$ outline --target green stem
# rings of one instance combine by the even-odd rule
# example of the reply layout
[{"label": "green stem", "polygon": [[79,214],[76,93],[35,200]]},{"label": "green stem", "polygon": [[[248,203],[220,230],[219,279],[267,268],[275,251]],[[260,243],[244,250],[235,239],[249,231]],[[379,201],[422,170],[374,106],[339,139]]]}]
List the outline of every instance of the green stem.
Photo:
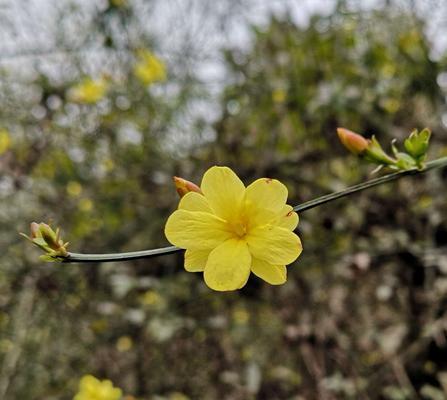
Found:
[{"label": "green stem", "polygon": [[[430,170],[447,166],[447,157],[443,157],[427,163],[425,168],[421,170],[415,169],[396,172],[373,179],[357,185],[352,186],[341,191],[325,195],[298,205],[294,207],[294,211],[298,212],[302,212],[332,201],[364,190],[376,186],[399,179],[406,176],[422,174]],[[100,254],[92,254],[68,253],[68,256],[61,261],[65,263],[84,262],[104,262],[123,261],[148,258],[180,252],[183,249],[173,246],[162,248],[132,252],[122,253]]]},{"label": "green stem", "polygon": [[427,163],[425,168],[421,170],[415,169],[400,171],[386,175],[352,186],[341,191],[322,196],[294,207],[294,211],[301,212],[318,206],[345,196],[376,186],[399,179],[405,176],[421,174],[433,169],[440,168],[447,166],[447,157],[443,157]]}]

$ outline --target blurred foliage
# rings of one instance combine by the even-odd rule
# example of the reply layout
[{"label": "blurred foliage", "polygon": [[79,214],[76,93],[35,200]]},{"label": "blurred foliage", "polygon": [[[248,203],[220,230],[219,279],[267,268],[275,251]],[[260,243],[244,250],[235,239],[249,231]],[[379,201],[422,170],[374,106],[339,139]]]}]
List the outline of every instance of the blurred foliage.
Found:
[{"label": "blurred foliage", "polygon": [[[228,78],[220,100],[221,115],[213,127],[198,119],[191,149],[179,142],[176,134],[195,100],[208,99],[196,76],[182,73],[189,65],[166,62],[166,78],[142,82],[134,69],[141,60],[138,51],[146,47],[158,55],[156,44],[149,36],[134,34],[144,22],[130,1],[112,1],[84,19],[74,8],[68,17],[78,36],[99,41],[98,65],[93,71],[85,54],[66,54],[61,63],[29,75],[5,66],[0,72],[0,248],[0,399],[72,399],[83,374],[109,379],[125,393],[141,399],[378,399],[439,398],[447,393],[447,354],[445,305],[447,298],[447,232],[445,192],[447,175],[440,171],[394,183],[305,212],[298,228],[304,247],[303,256],[289,268],[289,281],[282,287],[270,287],[251,277],[247,287],[236,293],[218,294],[207,289],[199,275],[183,272],[181,255],[136,262],[95,265],[57,265],[40,263],[37,251],[23,243],[15,232],[28,230],[27,222],[47,219],[64,228],[63,236],[77,252],[102,252],[144,249],[166,244],[162,234],[164,221],[178,201],[170,176],[179,175],[197,182],[207,167],[215,163],[231,166],[247,182],[263,175],[278,178],[289,186],[291,205],[366,179],[369,170],[341,147],[335,134],[337,126],[345,126],[370,137],[373,133],[384,143],[406,137],[413,128],[432,128],[431,158],[447,154],[447,132],[444,124],[447,56],[433,59],[423,20],[390,4],[379,10],[358,12],[341,3],[330,16],[313,16],[305,28],[286,18],[272,17],[266,27],[254,27],[250,49],[227,49],[224,53]],[[107,79],[107,91],[89,104],[76,103],[68,93],[85,79]]]}]

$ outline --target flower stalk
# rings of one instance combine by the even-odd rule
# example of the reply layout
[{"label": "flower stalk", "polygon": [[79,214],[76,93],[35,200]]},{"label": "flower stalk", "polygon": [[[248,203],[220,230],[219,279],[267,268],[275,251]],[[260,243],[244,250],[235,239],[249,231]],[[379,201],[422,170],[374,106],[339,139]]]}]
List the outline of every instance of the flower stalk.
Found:
[{"label": "flower stalk", "polygon": [[[298,205],[292,209],[296,212],[302,212],[322,205],[338,199],[344,197],[354,194],[361,191],[409,176],[418,175],[429,171],[435,169],[447,167],[447,157],[442,157],[426,163],[423,169],[414,168],[400,171],[385,175],[347,188],[343,190],[325,195]],[[84,254],[67,252],[67,255],[63,257],[59,256],[57,260],[66,263],[104,262],[114,262],[150,258],[158,256],[171,254],[179,252],[183,250],[175,246],[169,246],[169,247],[125,253],[97,254]]]}]

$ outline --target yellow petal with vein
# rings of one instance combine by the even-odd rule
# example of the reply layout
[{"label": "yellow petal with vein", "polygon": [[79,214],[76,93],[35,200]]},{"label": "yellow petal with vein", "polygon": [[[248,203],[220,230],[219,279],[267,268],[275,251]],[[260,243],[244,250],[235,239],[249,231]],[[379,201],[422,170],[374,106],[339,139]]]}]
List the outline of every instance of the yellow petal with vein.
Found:
[{"label": "yellow petal with vein", "polygon": [[286,201],[287,201],[288,191],[285,185],[275,179],[266,178],[262,178],[256,180],[247,187],[246,192],[246,202],[250,205],[270,210],[274,212],[280,212],[285,205]]},{"label": "yellow petal with vein", "polygon": [[168,219],[165,228],[165,234],[169,242],[181,248],[202,250],[215,248],[220,244],[231,237],[231,233],[226,230],[227,228],[225,221],[209,213],[201,212],[195,212],[184,210],[176,210]]},{"label": "yellow petal with vein", "polygon": [[277,225],[286,229],[293,231],[297,226],[299,221],[299,217],[297,213],[293,211],[293,207],[289,205],[286,205],[282,210],[279,217]]},{"label": "yellow petal with vein", "polygon": [[274,265],[286,265],[296,260],[300,254],[302,250],[301,242],[298,236],[292,232],[284,228],[270,225],[265,225],[251,230],[245,238],[248,244],[250,252],[253,257],[263,260]]},{"label": "yellow petal with vein", "polygon": [[251,270],[254,274],[268,283],[273,285],[277,285],[284,284],[287,279],[287,268],[283,265],[273,265],[266,262],[262,260],[254,258],[252,262]]},{"label": "yellow petal with vein", "polygon": [[251,256],[246,243],[243,240],[231,239],[212,250],[208,258],[204,273],[205,283],[212,289],[219,291],[227,291],[239,289],[245,285],[248,279],[250,272]]},{"label": "yellow petal with vein", "polygon": [[188,249],[185,253],[185,262],[184,266],[187,271],[192,272],[199,272],[204,271],[210,252],[210,250],[194,250]]},{"label": "yellow petal with vein", "polygon": [[245,197],[244,205],[248,223],[250,228],[269,223],[279,214],[286,204],[288,193],[287,187],[277,180],[268,178],[262,178],[255,181],[247,187]]},{"label": "yellow petal with vein", "polygon": [[211,207],[216,215],[228,221],[234,221],[238,219],[245,193],[245,187],[243,183],[231,169],[227,167],[218,167],[216,166],[209,169],[204,175],[201,185],[201,189]]},{"label": "yellow petal with vein", "polygon": [[181,209],[191,211],[200,211],[204,212],[213,213],[206,199],[202,194],[195,192],[189,192],[182,197],[179,204],[178,209]]}]

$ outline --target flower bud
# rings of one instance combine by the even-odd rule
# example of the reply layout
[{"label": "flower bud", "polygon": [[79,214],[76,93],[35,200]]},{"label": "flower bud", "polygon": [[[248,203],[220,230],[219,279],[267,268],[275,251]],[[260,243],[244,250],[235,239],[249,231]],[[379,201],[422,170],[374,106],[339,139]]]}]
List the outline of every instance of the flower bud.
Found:
[{"label": "flower bud", "polygon": [[33,222],[30,224],[31,238],[35,239],[36,238],[41,237],[39,226],[39,224],[35,222]]},{"label": "flower bud", "polygon": [[419,133],[416,129],[410,134],[409,138],[405,140],[404,144],[405,148],[409,155],[413,157],[414,159],[419,161],[420,159],[425,158],[428,149],[431,132],[429,129],[426,128]]},{"label": "flower bud", "polygon": [[363,153],[367,148],[370,142],[362,136],[354,132],[344,128],[337,128],[337,133],[339,138],[341,142],[348,150],[354,154],[359,155]]},{"label": "flower bud", "polygon": [[58,242],[59,241],[57,233],[53,231],[53,229],[48,225],[44,223],[40,223],[39,228],[40,228],[40,232],[42,237],[50,248],[54,250],[55,250],[59,249],[60,245]]},{"label": "flower bud", "polygon": [[54,231],[48,224],[32,222],[30,225],[31,234],[29,237],[25,234],[21,233],[21,235],[30,241],[46,253],[43,259],[47,261],[55,261],[59,257],[66,257],[68,254],[67,249],[68,243],[64,243],[60,238],[60,232],[59,228]]},{"label": "flower bud", "polygon": [[202,193],[201,189],[195,184],[194,183],[179,177],[174,176],[173,179],[176,187],[177,193],[178,193],[180,197],[182,197],[189,192],[193,192]]}]

